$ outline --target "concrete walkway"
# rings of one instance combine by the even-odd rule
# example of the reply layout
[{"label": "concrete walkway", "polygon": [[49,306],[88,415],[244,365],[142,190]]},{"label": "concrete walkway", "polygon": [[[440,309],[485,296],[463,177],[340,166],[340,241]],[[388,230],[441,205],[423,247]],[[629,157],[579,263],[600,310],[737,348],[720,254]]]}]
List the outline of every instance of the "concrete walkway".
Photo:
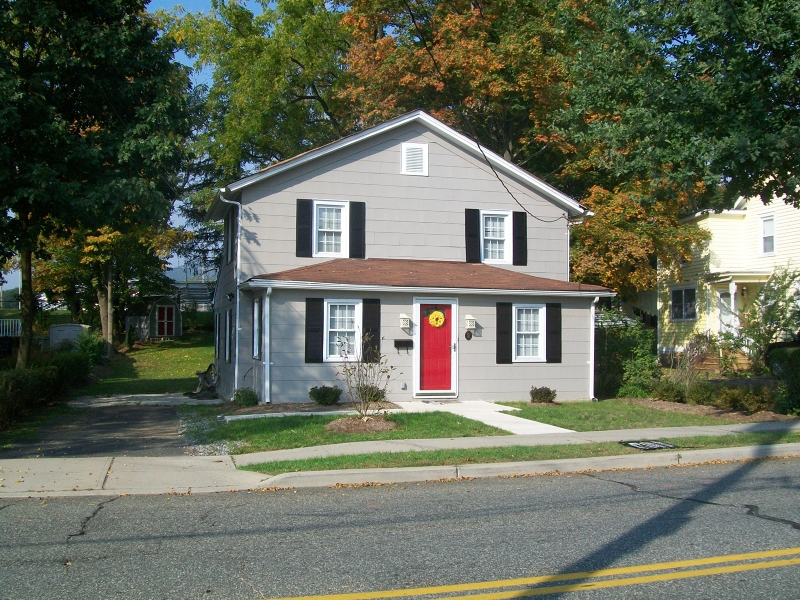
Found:
[{"label": "concrete walkway", "polygon": [[701,435],[732,435],[754,432],[800,431],[800,421],[697,427],[661,428],[578,433],[574,432],[491,437],[365,442],[235,456],[185,457],[124,457],[0,459],[0,498],[98,495],[195,493],[274,488],[414,482],[471,477],[520,476],[545,473],[654,467],[691,463],[783,456],[800,458],[800,443],[704,450],[678,449],[674,451],[579,459],[387,469],[374,469],[289,473],[273,476],[238,470],[235,466],[295,458],[379,452],[421,451],[434,449],[593,443],[599,441],[650,440],[662,437],[683,437]]}]

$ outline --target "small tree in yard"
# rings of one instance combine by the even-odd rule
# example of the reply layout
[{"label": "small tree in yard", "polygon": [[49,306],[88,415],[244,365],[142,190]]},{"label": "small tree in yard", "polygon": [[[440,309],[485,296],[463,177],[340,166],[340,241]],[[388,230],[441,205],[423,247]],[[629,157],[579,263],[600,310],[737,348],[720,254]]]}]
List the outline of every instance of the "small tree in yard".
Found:
[{"label": "small tree in yard", "polygon": [[381,354],[377,348],[370,343],[372,338],[371,334],[365,333],[362,339],[362,350],[353,354],[348,354],[349,349],[346,340],[342,340],[343,346],[342,356],[344,360],[337,370],[337,376],[341,379],[347,390],[352,401],[356,403],[356,408],[359,418],[366,419],[373,410],[373,405],[385,400],[387,390],[395,367],[388,365],[388,360],[386,356]]},{"label": "small tree in yard", "polygon": [[800,328],[800,278],[800,271],[787,268],[778,268],[760,290],[754,300],[740,314],[739,342],[749,356],[754,374],[760,374],[766,371],[766,355],[769,344],[785,338],[792,338]]}]

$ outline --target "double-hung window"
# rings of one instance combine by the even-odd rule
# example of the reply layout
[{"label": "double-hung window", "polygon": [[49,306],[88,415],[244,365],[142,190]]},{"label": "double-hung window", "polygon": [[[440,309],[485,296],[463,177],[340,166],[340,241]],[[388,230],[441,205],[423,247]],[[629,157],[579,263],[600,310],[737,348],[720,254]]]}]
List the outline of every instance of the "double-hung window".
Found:
[{"label": "double-hung window", "polygon": [[362,320],[361,314],[362,300],[325,300],[325,361],[340,361],[344,359],[356,358],[360,356],[361,346],[361,334],[359,327]]},{"label": "double-hung window", "polygon": [[692,287],[688,288],[679,288],[671,290],[671,321],[694,320],[697,318],[696,311],[696,289]]},{"label": "double-hung window", "polygon": [[774,254],[775,250],[775,219],[774,215],[766,215],[761,218],[761,249],[760,247],[761,254]]},{"label": "double-hung window", "polygon": [[317,201],[314,205],[314,256],[345,257],[349,255],[349,214],[347,202]]},{"label": "double-hung window", "polygon": [[545,305],[514,305],[514,362],[536,362],[545,361],[546,354],[545,349],[546,336],[544,334],[546,319],[545,313],[546,309]]},{"label": "double-hung window", "polygon": [[481,260],[486,263],[505,264],[512,264],[512,249],[510,240],[511,220],[511,213],[506,211],[481,211]]}]

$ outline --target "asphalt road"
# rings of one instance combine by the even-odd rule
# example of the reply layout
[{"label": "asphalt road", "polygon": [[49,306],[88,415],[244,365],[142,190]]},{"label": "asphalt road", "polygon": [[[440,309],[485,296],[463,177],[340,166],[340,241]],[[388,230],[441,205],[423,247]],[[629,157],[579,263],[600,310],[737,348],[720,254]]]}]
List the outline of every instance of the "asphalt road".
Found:
[{"label": "asphalt road", "polygon": [[[448,597],[439,589],[404,593],[402,598],[495,598],[520,597],[520,590],[559,591],[545,597],[606,598],[800,599],[800,459],[783,459],[696,467],[336,489],[291,490],[185,496],[0,500],[0,598],[249,598],[322,595],[462,584]],[[648,570],[650,564],[795,548],[793,555],[761,557]],[[629,572],[577,578],[571,573],[627,567]],[[505,584],[499,580],[555,575],[550,580]],[[612,586],[573,593],[576,584],[594,585]],[[476,591],[475,582],[493,582]]]}]

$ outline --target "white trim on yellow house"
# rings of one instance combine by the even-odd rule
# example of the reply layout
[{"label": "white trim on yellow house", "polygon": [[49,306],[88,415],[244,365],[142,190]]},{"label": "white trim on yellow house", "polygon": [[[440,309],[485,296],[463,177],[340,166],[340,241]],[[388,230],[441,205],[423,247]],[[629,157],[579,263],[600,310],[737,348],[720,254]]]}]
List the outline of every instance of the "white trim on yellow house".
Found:
[{"label": "white trim on yellow house", "polygon": [[[657,287],[658,329],[658,342],[659,352],[681,351],[693,334],[700,333],[717,334],[729,324],[735,327],[737,323],[736,315],[757,293],[761,285],[767,281],[776,267],[789,265],[800,269],[800,210],[780,201],[765,205],[757,198],[739,200],[733,209],[719,213],[699,213],[687,218],[683,222],[694,222],[711,232],[711,241],[694,253],[692,261],[682,266],[683,282],[660,279]],[[670,290],[681,287],[695,287],[697,291],[696,320],[671,320]],[[762,220],[767,215],[774,216],[775,252],[762,253]],[[729,300],[731,316],[725,314]]]}]

